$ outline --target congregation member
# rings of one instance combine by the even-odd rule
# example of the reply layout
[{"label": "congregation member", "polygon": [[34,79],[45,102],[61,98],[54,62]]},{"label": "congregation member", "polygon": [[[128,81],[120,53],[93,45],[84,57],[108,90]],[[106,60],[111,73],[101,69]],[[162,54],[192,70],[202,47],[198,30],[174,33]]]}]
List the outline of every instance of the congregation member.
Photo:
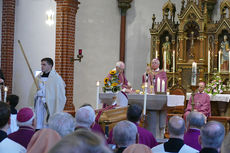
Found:
[{"label": "congregation member", "polygon": [[147,146],[142,144],[135,144],[131,145],[124,150],[123,153],[152,153],[151,149]]},{"label": "congregation member", "polygon": [[41,68],[42,72],[36,77],[36,84],[38,85],[38,89],[37,89],[35,84],[33,84],[30,95],[30,102],[32,102],[31,106],[34,106],[36,117],[36,129],[40,129],[44,128],[44,127],[47,122],[49,117],[58,112],[62,112],[64,108],[66,102],[65,89],[65,83],[59,74],[54,70],[52,70],[54,64],[52,59],[50,58],[43,58],[41,61]]},{"label": "congregation member", "polygon": [[12,95],[7,95],[6,100],[7,104],[9,104],[11,112],[10,119],[11,117],[11,122],[10,127],[7,132],[9,134],[14,132],[18,130],[19,127],[17,125],[17,120],[16,122],[17,115],[17,111],[16,106],[17,106],[19,101],[19,97],[17,95],[11,94]]},{"label": "congregation member", "polygon": [[[159,145],[158,144],[152,133],[147,130],[143,128],[138,125],[140,122],[141,117],[142,113],[142,107],[137,104],[133,104],[129,106],[127,112],[127,119],[136,125],[137,127],[139,138],[139,144],[143,144],[149,146],[151,148],[157,145]],[[113,138],[113,130],[111,130],[109,136],[108,140],[108,144],[113,144],[112,140]]]},{"label": "congregation member", "polygon": [[184,136],[184,144],[185,144],[200,151],[201,149],[201,147],[198,141],[198,139],[200,135],[200,131],[201,127],[205,124],[205,118],[203,114],[199,112],[195,112],[193,111],[190,113],[189,114],[186,119],[187,131]]},{"label": "congregation member", "polygon": [[27,153],[48,153],[49,150],[54,146],[61,140],[61,136],[55,131],[51,129],[47,128],[43,128],[35,133],[32,138],[28,145],[27,149]]},{"label": "congregation member", "polygon": [[101,137],[94,133],[88,130],[82,129],[80,129],[65,137],[52,148],[49,152],[50,153],[112,153],[112,152],[105,144],[105,143]]},{"label": "congregation member", "polygon": [[70,113],[62,112],[58,112],[60,113],[55,113],[54,115],[49,118],[48,124],[48,128],[50,128],[54,130],[59,133],[60,136],[63,137],[69,134],[73,133],[76,126],[76,124],[75,120],[72,115],[68,114]]},{"label": "congregation member", "polygon": [[230,131],[225,138],[222,144],[221,149],[221,153],[229,153],[230,149]]},{"label": "congregation member", "polygon": [[8,135],[8,138],[20,144],[26,148],[27,148],[28,145],[31,139],[35,132],[35,115],[32,109],[27,107],[23,107],[25,108],[20,109],[17,116],[17,123],[19,127],[19,129],[15,132]]},{"label": "congregation member", "polygon": [[206,93],[204,91],[205,87],[205,83],[204,82],[200,82],[199,84],[198,93],[195,94],[194,99],[194,107],[193,109],[192,102],[192,95],[190,98],[186,109],[185,112],[184,116],[186,120],[186,117],[192,110],[197,111],[202,113],[207,117],[211,116],[211,111],[210,96]]},{"label": "congregation member", "polygon": [[158,146],[152,148],[152,152],[155,153],[176,152],[179,153],[195,153],[199,152],[199,151],[185,144],[184,143],[183,139],[184,137],[185,127],[185,123],[183,119],[181,117],[177,116],[174,116],[170,118],[168,125],[169,134],[169,138],[168,142],[162,143],[164,144],[156,145]]},{"label": "congregation member", "polygon": [[[225,130],[224,126],[220,123],[216,121],[211,121],[207,123],[201,128],[201,133],[199,141],[200,141],[202,149],[201,149],[200,153],[219,153],[220,151],[221,145],[223,141],[225,134]],[[229,153],[229,150],[228,151]]]},{"label": "congregation member", "polygon": [[0,102],[0,153],[25,153],[26,151],[26,149],[21,145],[12,140],[7,137],[7,130],[10,126],[10,110],[9,105],[3,102]]},{"label": "congregation member", "polygon": [[117,123],[113,129],[113,141],[116,145],[116,148],[115,153],[121,153],[129,146],[133,144],[138,143],[138,133],[137,128],[135,124],[129,121],[121,121]]}]

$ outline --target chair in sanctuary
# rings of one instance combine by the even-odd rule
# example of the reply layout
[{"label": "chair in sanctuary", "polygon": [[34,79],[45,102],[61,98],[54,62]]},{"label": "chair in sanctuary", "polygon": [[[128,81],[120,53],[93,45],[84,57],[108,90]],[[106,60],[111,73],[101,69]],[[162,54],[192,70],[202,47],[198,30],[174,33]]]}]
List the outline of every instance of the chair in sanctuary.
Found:
[{"label": "chair in sanctuary", "polygon": [[[185,106],[177,106],[171,107],[167,107],[167,124],[168,122],[168,121],[171,117],[176,115],[182,117],[183,117],[184,111],[187,105],[186,100],[186,89],[182,88],[184,87],[178,84],[174,85],[172,88],[171,87],[169,91],[170,95],[183,95],[185,96],[184,105]],[[166,123],[166,127],[165,136],[167,138],[169,138],[168,127]]]},{"label": "chair in sanctuary", "polygon": [[227,134],[229,132],[230,128],[230,117],[226,116],[209,116],[208,119],[208,121],[211,121],[212,120],[220,122],[224,125],[225,129],[225,133]]}]

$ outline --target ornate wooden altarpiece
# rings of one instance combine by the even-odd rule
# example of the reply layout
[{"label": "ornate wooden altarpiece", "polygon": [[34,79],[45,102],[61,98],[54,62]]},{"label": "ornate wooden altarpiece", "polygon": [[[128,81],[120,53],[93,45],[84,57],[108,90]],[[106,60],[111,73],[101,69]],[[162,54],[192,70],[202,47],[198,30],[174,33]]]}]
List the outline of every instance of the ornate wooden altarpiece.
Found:
[{"label": "ornate wooden altarpiece", "polygon": [[[191,76],[192,62],[197,62],[198,72],[198,78],[197,82],[202,81],[208,82],[211,77],[217,72],[218,68],[218,52],[220,49],[220,45],[223,40],[224,35],[227,35],[229,42],[230,38],[230,0],[223,0],[220,5],[220,17],[219,21],[213,22],[212,17],[214,8],[217,3],[217,0],[186,0],[188,1],[182,0],[181,3],[182,5],[178,17],[179,23],[175,21],[176,6],[169,0],[163,5],[163,18],[160,23],[156,23],[155,20],[156,18],[154,13],[152,19],[153,20],[152,27],[150,30],[151,38],[151,59],[156,58],[156,50],[158,53],[158,57],[161,62],[160,68],[162,68],[163,58],[163,54],[162,50],[163,44],[166,40],[167,35],[171,44],[170,49],[171,55],[174,50],[175,52],[175,73],[173,73],[173,64],[171,64],[169,69],[167,73],[168,79],[168,87],[170,87],[174,84],[178,83],[182,85],[188,92],[191,82]],[[221,72],[220,74],[222,78],[226,83],[229,82],[230,73],[226,72]],[[208,74],[208,51],[210,51],[210,74]],[[171,56],[171,61],[173,60]]]}]

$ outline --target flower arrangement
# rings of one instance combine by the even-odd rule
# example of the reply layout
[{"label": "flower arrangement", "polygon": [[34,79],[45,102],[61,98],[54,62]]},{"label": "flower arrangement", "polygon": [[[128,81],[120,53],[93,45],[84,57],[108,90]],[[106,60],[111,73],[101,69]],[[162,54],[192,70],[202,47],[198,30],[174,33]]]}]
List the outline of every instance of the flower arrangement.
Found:
[{"label": "flower arrangement", "polygon": [[221,81],[221,77],[217,74],[215,76],[214,74],[213,81],[212,79],[211,83],[208,83],[205,89],[205,91],[206,93],[214,95],[223,93],[224,90],[226,90],[226,85],[224,85],[222,79]]},{"label": "flower arrangement", "polygon": [[106,77],[104,80],[104,83],[103,92],[111,91],[114,92],[120,91],[120,81],[118,77],[118,72],[117,74],[116,70],[111,70],[109,74],[110,74],[110,77]]}]

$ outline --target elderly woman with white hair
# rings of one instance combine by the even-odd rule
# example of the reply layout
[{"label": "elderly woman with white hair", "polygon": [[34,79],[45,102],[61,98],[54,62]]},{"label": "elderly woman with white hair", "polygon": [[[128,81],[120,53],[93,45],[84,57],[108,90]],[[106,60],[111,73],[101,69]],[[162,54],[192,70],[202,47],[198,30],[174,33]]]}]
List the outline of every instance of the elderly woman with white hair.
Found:
[{"label": "elderly woman with white hair", "polygon": [[73,117],[68,113],[64,112],[61,112],[57,113],[50,117],[50,118],[48,122],[48,128],[50,128],[54,130],[59,133],[60,136],[63,137],[74,132],[74,131],[76,124],[76,123]]}]

